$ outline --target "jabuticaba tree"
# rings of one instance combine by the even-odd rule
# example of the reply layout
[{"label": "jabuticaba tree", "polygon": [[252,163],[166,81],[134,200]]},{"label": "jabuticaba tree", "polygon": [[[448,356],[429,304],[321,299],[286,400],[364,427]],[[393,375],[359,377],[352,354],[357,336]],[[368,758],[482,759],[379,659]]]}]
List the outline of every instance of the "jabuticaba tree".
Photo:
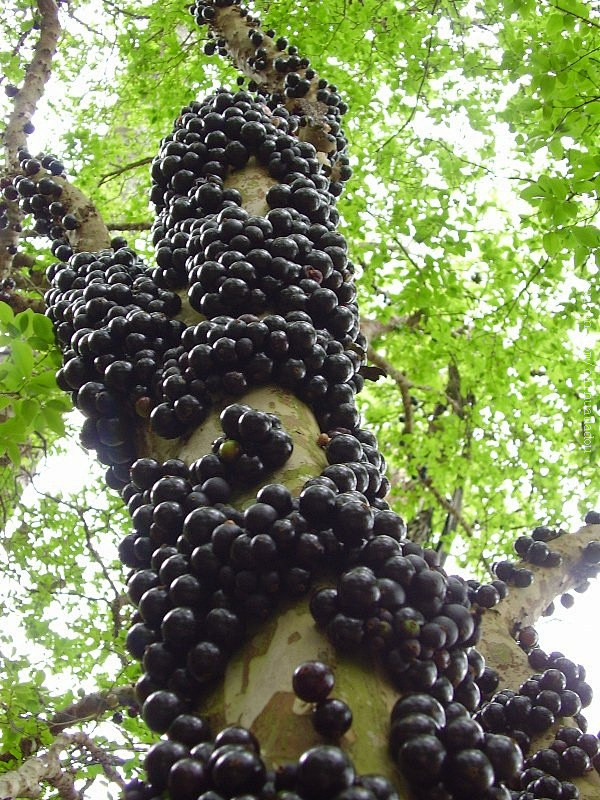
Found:
[{"label": "jabuticaba tree", "polygon": [[[130,599],[136,609],[126,641],[130,654],[142,664],[135,692],[146,724],[161,737],[144,756],[145,773],[126,787],[124,800],[218,800],[235,797],[292,800],[506,800],[599,798],[600,747],[580,711],[592,701],[584,669],[561,654],[541,651],[532,624],[554,597],[595,577],[600,561],[600,515],[591,512],[579,533],[566,535],[542,525],[516,542],[519,563],[497,563],[495,580],[485,584],[446,574],[438,553],[407,540],[405,522],[386,503],[385,461],[374,435],[362,427],[355,400],[364,383],[366,342],[360,330],[352,268],[335,203],[351,174],[341,120],[346,109],[340,93],[300,53],[234,2],[198,0],[191,13],[211,31],[207,51],[229,56],[249,80],[183,107],[151,167],[155,266],[147,266],[122,239],[109,239],[96,213],[83,213],[57,159],[20,152],[18,175],[4,189],[5,198],[36,218],[36,230],[50,237],[56,262],[49,268],[46,304],[65,358],[57,380],[86,418],[81,440],[107,466],[106,483],[120,492],[131,514],[132,529],[119,546]],[[28,785],[19,770],[0,777],[0,797],[27,796]]]}]

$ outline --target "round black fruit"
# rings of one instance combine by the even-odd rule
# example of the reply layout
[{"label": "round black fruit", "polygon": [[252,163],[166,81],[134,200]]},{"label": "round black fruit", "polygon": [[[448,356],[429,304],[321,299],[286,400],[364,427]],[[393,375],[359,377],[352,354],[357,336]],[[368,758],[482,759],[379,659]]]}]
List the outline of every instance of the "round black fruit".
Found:
[{"label": "round black fruit", "polygon": [[331,668],[327,665],[318,661],[309,661],[301,664],[294,670],[292,684],[294,691],[298,697],[306,702],[323,702],[332,690],[335,682],[334,674]]},{"label": "round black fruit", "polygon": [[353,716],[350,707],[340,699],[329,699],[318,703],[315,708],[312,717],[312,722],[315,729],[322,736],[333,739],[337,739],[344,735],[349,729],[352,723]]}]

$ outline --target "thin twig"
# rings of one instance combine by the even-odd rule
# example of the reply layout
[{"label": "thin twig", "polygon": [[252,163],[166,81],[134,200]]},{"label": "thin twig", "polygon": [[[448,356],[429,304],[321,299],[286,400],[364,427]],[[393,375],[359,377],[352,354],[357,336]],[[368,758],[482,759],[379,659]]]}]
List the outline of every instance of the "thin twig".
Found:
[{"label": "thin twig", "polygon": [[[446,510],[447,512],[455,517],[469,538],[475,538],[476,534],[470,524],[464,518],[458,509],[440,493],[434,485],[429,477],[419,474],[418,477],[421,484],[430,491],[440,506]],[[481,555],[481,559],[488,569],[492,568],[485,556]]]},{"label": "thin twig", "polygon": [[142,166],[152,163],[153,157],[148,156],[114,169],[102,176],[99,181],[98,186],[101,186],[105,183],[127,172]]},{"label": "thin twig", "polygon": [[[432,25],[432,32],[428,38],[427,51],[422,73],[413,108],[407,118],[397,131],[394,132],[375,152],[379,152],[384,148],[395,138],[407,128],[413,120],[418,108],[419,102],[421,98],[424,85],[429,73],[429,65],[432,49],[435,27]],[[439,2],[435,2],[430,14],[432,15],[436,12]]]},{"label": "thin twig", "polygon": [[[109,231],[143,231],[150,230],[152,226],[152,222],[148,220],[142,220],[134,222],[117,221],[105,223]],[[45,236],[32,229],[26,229],[19,234],[21,239],[31,239]]]},{"label": "thin twig", "polygon": [[372,347],[368,347],[368,358],[377,366],[384,370],[388,376],[392,378],[399,388],[402,400],[404,415],[404,421],[403,434],[411,434],[413,427],[413,415],[410,389],[412,385],[405,373],[397,369],[382,356],[375,351]]},{"label": "thin twig", "polygon": [[116,3],[110,2],[110,0],[103,0],[104,5],[108,6],[114,9],[116,13],[133,18],[133,19],[146,20],[150,19],[150,16],[146,15],[138,14],[119,7]]},{"label": "thin twig", "polygon": [[88,548],[93,558],[99,565],[103,575],[109,584],[117,599],[120,597],[120,593],[92,541],[92,533],[85,517],[85,511],[76,504],[69,501],[64,498],[55,496],[49,493],[42,491],[35,487],[35,483],[32,479],[32,484],[39,495],[48,499],[60,506],[61,505],[73,511],[79,518],[83,528]]},{"label": "thin twig", "polygon": [[564,8],[557,4],[552,4],[553,7],[562,12],[570,16],[574,17],[591,26],[600,29],[600,24],[599,24],[572,11]]}]

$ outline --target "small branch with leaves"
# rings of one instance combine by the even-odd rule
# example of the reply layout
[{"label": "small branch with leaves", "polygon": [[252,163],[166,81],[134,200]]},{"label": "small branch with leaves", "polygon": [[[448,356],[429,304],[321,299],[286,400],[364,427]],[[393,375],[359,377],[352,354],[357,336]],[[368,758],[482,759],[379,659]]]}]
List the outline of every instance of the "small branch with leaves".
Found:
[{"label": "small branch with leaves", "polygon": [[78,732],[71,734],[61,733],[42,755],[32,756],[17,769],[6,772],[0,776],[0,798],[38,798],[43,794],[43,784],[48,784],[54,788],[62,800],[81,800],[79,791],[75,788],[75,778],[71,768],[64,765],[61,756],[66,751],[72,753],[75,749],[87,753],[94,763],[99,764],[108,780],[123,788],[125,784],[116,767],[122,764],[122,760],[107,753],[103,748],[96,744],[90,736],[82,732]]},{"label": "small branch with leaves", "polygon": [[[6,173],[19,172],[18,150],[25,146],[27,134],[31,129],[31,120],[51,73],[51,63],[56,50],[61,28],[58,17],[58,7],[54,0],[38,0],[37,5],[40,17],[40,33],[31,62],[27,65],[23,84],[14,97],[13,106],[5,129],[2,135]],[[0,278],[4,278],[9,274],[19,237],[19,228],[22,215],[16,203],[10,203],[8,210],[9,226],[0,231]]]}]

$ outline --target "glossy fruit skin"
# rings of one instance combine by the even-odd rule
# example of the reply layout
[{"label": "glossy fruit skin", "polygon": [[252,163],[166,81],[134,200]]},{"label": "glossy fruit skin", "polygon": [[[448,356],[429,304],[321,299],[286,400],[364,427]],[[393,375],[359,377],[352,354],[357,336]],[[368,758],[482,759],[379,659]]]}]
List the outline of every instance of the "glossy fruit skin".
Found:
[{"label": "glossy fruit skin", "polygon": [[391,721],[393,722],[410,714],[417,713],[424,714],[432,718],[438,730],[446,725],[446,716],[443,706],[436,700],[428,694],[411,694],[397,700],[393,708],[391,714]]},{"label": "glossy fruit skin", "polygon": [[494,770],[487,756],[479,750],[473,749],[464,749],[450,757],[446,766],[448,784],[450,788],[464,793],[465,797],[479,797],[485,791],[492,786],[494,779]]},{"label": "glossy fruit skin", "polygon": [[153,730],[160,733],[165,733],[173,722],[183,711],[184,707],[179,697],[173,693],[160,690],[153,693],[145,700],[142,710],[142,716],[147,725]]},{"label": "glossy fruit skin", "polygon": [[210,727],[207,720],[203,717],[193,714],[181,714],[175,718],[167,730],[167,734],[170,739],[181,743],[191,748],[202,742],[207,742],[211,740],[211,734]]},{"label": "glossy fruit skin", "polygon": [[435,784],[439,779],[442,773],[442,769],[446,759],[446,752],[442,744],[436,736],[429,734],[422,734],[412,738],[402,745],[397,757],[399,765],[408,778],[414,785],[426,787]]},{"label": "glossy fruit skin", "polygon": [[336,747],[325,745],[312,748],[304,752],[299,758],[297,776],[297,786],[302,796],[308,800],[327,800],[352,785],[355,777],[354,769],[346,754]]},{"label": "glossy fruit skin", "polygon": [[317,703],[312,715],[312,722],[313,726],[318,733],[327,738],[334,739],[338,739],[342,736],[350,729],[353,718],[352,712],[349,706],[339,699],[327,699]]},{"label": "glossy fruit skin", "polygon": [[203,764],[198,760],[191,758],[184,758],[177,761],[170,769],[168,779],[168,788],[170,796],[179,800],[195,800],[208,786],[208,777],[207,772]]},{"label": "glossy fruit skin", "polygon": [[485,738],[484,751],[492,764],[497,781],[502,781],[510,785],[518,776],[521,772],[523,767],[523,755],[520,749],[515,743],[513,739],[508,736],[493,734],[488,734]]},{"label": "glossy fruit skin", "polygon": [[[265,765],[256,753],[238,745],[229,745],[226,750],[213,761],[211,768],[211,779],[217,791],[228,797],[260,791],[265,780],[266,772]],[[220,752],[220,748],[214,752]]]},{"label": "glossy fruit skin", "polygon": [[324,701],[333,689],[335,682],[335,677],[331,668],[322,662],[316,661],[308,661],[301,664],[296,667],[293,674],[292,681],[293,690],[300,699],[306,702],[311,702],[318,703]]},{"label": "glossy fruit skin", "polygon": [[151,747],[147,753],[144,762],[145,770],[147,774],[149,783],[151,783],[156,790],[161,791],[166,788],[171,767],[179,760],[188,756],[189,752],[185,746],[179,743],[170,741],[160,741]]}]

